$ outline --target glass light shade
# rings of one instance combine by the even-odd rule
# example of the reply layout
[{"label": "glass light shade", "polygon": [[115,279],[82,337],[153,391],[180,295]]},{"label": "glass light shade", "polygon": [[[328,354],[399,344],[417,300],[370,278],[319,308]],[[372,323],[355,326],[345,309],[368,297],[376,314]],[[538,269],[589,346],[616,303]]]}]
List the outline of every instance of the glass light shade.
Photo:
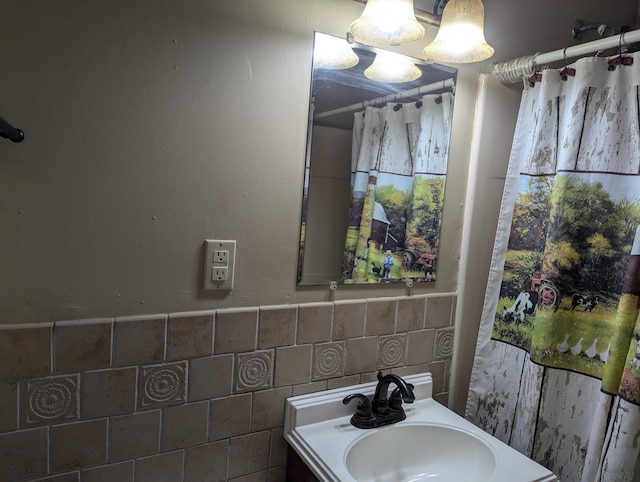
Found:
[{"label": "glass light shade", "polygon": [[424,54],[427,58],[438,62],[461,63],[470,63],[484,60],[491,57],[494,53],[494,49],[485,41],[484,32],[484,8],[481,0],[449,0],[444,9],[440,26],[435,40],[424,48]]},{"label": "glass light shade", "polygon": [[358,41],[367,44],[374,44],[386,43],[392,45],[398,45],[418,40],[424,36],[424,27],[416,20],[413,5],[413,0],[368,0],[362,15],[350,25],[350,31]]},{"label": "glass light shade", "polygon": [[348,69],[358,64],[359,58],[345,40],[341,38],[323,34],[317,33],[315,37],[313,67],[327,69]]},{"label": "glass light shade", "polygon": [[421,70],[405,56],[389,52],[379,52],[376,56],[371,65],[364,71],[364,75],[368,78],[379,82],[392,83],[399,83],[413,81],[420,77],[422,74]]}]

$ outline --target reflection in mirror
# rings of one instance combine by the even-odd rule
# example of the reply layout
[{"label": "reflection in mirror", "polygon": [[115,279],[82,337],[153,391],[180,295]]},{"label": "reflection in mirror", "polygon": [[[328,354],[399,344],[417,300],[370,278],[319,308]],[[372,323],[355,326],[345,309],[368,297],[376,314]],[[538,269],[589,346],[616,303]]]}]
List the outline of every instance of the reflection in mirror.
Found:
[{"label": "reflection in mirror", "polygon": [[[298,285],[317,285],[335,281],[347,284],[436,280],[439,238],[447,165],[456,73],[455,69],[384,51],[316,32],[315,39],[300,242]],[[344,60],[335,60],[327,54],[326,45],[331,41],[345,53]]]}]

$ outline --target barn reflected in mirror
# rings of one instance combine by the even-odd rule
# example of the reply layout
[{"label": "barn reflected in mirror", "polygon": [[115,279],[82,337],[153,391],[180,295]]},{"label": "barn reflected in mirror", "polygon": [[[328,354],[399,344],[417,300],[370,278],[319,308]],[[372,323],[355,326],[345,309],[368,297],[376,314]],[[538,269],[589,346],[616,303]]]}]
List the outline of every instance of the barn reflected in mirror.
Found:
[{"label": "barn reflected in mirror", "polygon": [[[298,285],[326,284],[333,281],[349,284],[405,281],[408,277],[417,281],[435,281],[437,277],[438,246],[446,175],[456,73],[456,69],[435,64],[316,33],[312,79],[298,271]],[[337,43],[343,52],[343,60],[333,61],[324,49],[326,39]]]}]

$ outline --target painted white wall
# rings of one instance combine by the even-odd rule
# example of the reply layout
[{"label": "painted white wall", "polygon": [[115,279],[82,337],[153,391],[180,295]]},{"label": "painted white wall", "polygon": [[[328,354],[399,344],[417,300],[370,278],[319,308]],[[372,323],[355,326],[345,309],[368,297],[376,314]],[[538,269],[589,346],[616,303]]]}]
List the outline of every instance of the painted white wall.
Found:
[{"label": "painted white wall", "polygon": [[[2,269],[0,296],[0,323],[42,321],[325,300],[331,293],[327,287],[297,289],[295,284],[311,64],[313,30],[343,34],[362,11],[362,4],[343,0],[208,1],[202,0],[29,1],[7,0],[0,18],[3,75],[0,114],[27,134],[23,144],[0,143],[0,265]],[[415,292],[450,292],[455,291],[466,178],[467,142],[456,142],[443,231],[443,273],[436,287],[415,288]],[[232,294],[201,291],[204,238],[237,239],[236,286]],[[404,286],[376,288],[340,288],[334,298],[357,298],[405,294]],[[470,104],[461,87],[459,108]]]}]

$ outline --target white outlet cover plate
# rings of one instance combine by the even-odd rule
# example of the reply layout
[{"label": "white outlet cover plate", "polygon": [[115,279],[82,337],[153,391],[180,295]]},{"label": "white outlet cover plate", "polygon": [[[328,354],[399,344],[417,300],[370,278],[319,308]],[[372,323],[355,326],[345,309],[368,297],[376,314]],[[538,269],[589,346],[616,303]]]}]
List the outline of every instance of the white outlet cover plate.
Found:
[{"label": "white outlet cover plate", "polygon": [[[236,244],[236,240],[211,240],[207,239],[205,242],[205,256],[204,269],[203,290],[231,290],[234,286]],[[218,280],[215,273],[218,268],[226,268],[227,275],[225,279]],[[228,253],[226,261],[222,261],[214,255],[219,251],[223,251]]]}]

